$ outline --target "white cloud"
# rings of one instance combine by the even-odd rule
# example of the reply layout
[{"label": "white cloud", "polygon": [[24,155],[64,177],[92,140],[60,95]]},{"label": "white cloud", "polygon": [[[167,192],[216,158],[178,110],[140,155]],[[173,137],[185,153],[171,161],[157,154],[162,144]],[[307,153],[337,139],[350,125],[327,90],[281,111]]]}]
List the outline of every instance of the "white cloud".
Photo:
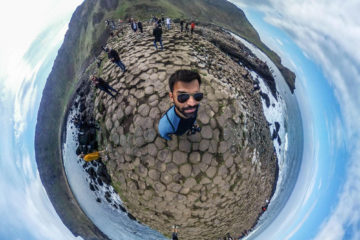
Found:
[{"label": "white cloud", "polygon": [[[67,22],[75,8],[83,0],[66,0],[62,1],[37,0],[33,1],[8,1],[0,7],[0,27],[2,34],[0,41],[0,124],[2,131],[0,138],[0,193],[0,238],[3,239],[10,234],[13,238],[20,238],[25,235],[25,239],[76,239],[65,226],[55,211],[43,187],[37,171],[34,156],[28,154],[27,146],[33,146],[35,139],[29,139],[28,135],[23,134],[26,129],[30,131],[34,130],[32,119],[37,116],[35,102],[39,100],[41,90],[39,82],[43,82],[47,79],[39,79],[40,69],[46,65],[50,55],[63,39],[67,26]],[[41,43],[34,41],[40,33],[46,33]],[[31,47],[33,55],[24,57]],[[49,29],[49,33],[44,31]]]},{"label": "white cloud", "polygon": [[[346,182],[344,187],[340,193],[340,201],[331,216],[322,226],[319,234],[315,239],[343,239],[346,227],[352,229],[352,235],[353,239],[360,235],[359,223],[360,211],[360,165],[359,161],[360,157],[360,145],[359,141],[360,135],[360,77],[360,52],[357,47],[360,42],[360,20],[359,16],[360,1],[353,0],[349,1],[335,0],[331,1],[321,0],[317,1],[307,0],[301,1],[291,0],[287,1],[277,0],[270,0],[266,1],[242,1],[241,6],[246,7],[252,6],[265,12],[266,21],[285,30],[302,50],[305,56],[314,61],[321,67],[330,84],[339,103],[345,125],[343,134],[338,130],[334,137],[338,147],[346,139],[348,150],[351,155]],[[341,121],[335,123],[338,127]],[[235,0],[231,2],[239,2]]]},{"label": "white cloud", "polygon": [[315,239],[327,239],[332,240],[343,239],[345,231],[349,228],[353,228],[352,230],[353,234],[352,239],[358,239],[360,232],[358,228],[358,225],[360,221],[360,175],[359,177],[360,169],[360,144],[354,149],[352,162],[348,172],[349,179],[346,182],[343,189],[340,194],[340,198],[339,203],[334,210],[329,218],[323,223],[317,236]]}]

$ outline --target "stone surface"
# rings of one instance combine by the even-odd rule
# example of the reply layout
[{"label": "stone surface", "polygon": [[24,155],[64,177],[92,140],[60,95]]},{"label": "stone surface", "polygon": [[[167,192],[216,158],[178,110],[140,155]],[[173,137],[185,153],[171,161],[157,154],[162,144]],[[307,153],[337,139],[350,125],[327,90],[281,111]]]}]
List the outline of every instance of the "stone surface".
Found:
[{"label": "stone surface", "polygon": [[[242,231],[250,229],[261,213],[261,207],[266,199],[270,198],[274,184],[276,172],[276,159],[274,155],[269,128],[263,114],[261,98],[258,92],[254,92],[252,79],[247,74],[247,70],[232,59],[209,41],[216,42],[234,47],[243,55],[249,54],[228,34],[218,29],[223,34],[198,26],[193,38],[179,32],[178,26],[169,31],[164,31],[163,36],[165,51],[154,51],[152,43],[152,29],[148,24],[143,35],[136,35],[126,30],[122,41],[115,40],[108,43],[111,47],[124,50],[127,54],[120,54],[128,70],[124,73],[109,63],[100,76],[110,82],[120,93],[115,101],[96,89],[94,104],[95,114],[100,126],[98,137],[100,146],[108,147],[108,151],[106,163],[112,182],[118,185],[127,210],[141,222],[165,234],[169,233],[169,226],[176,224],[181,226],[181,239],[216,239],[228,232],[239,235]],[[202,129],[194,135],[172,136],[172,141],[166,141],[159,136],[157,129],[159,120],[171,105],[168,94],[168,78],[178,69],[198,69],[202,79],[201,91],[205,94],[198,111],[197,123]]]}]

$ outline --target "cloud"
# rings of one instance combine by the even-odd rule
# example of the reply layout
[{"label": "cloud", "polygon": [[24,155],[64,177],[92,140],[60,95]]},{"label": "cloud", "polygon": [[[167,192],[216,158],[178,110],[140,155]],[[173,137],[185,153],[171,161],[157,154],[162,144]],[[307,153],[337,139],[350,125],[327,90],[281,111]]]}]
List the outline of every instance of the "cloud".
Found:
[{"label": "cloud", "polygon": [[[244,7],[253,7],[264,12],[266,21],[286,31],[309,59],[313,61],[321,67],[338,101],[345,125],[343,133],[336,132],[334,141],[339,144],[345,139],[350,157],[346,181],[343,188],[339,194],[340,199],[333,213],[322,225],[316,239],[342,239],[349,229],[353,240],[360,235],[359,225],[360,221],[360,165],[359,161],[360,157],[360,120],[360,77],[360,52],[357,45],[360,41],[360,20],[358,11],[360,7],[360,2],[355,0],[345,1],[338,0],[328,1],[323,0],[317,1],[308,0],[298,1],[294,0],[284,1],[280,0],[254,1],[234,1]],[[339,120],[335,123],[339,125]]]},{"label": "cloud", "polygon": [[352,231],[352,239],[358,239],[360,232],[358,228],[358,225],[360,221],[360,175],[359,177],[360,169],[360,164],[359,160],[360,156],[360,145],[354,150],[353,159],[351,159],[351,165],[348,172],[349,179],[346,182],[341,192],[339,197],[340,199],[338,204],[334,210],[329,218],[322,225],[318,234],[315,239],[327,239],[331,240],[344,239],[345,232],[349,229]]},{"label": "cloud", "polygon": [[[24,147],[29,139],[23,138],[18,141],[14,141],[14,137],[11,132],[11,123],[6,121],[6,117],[0,117],[0,123],[3,128],[4,135],[0,136],[1,143],[0,148],[0,152],[1,156],[0,161],[1,170],[0,179],[0,192],[2,193],[0,197],[0,239],[52,239],[56,240],[73,239],[77,239],[73,235],[62,222],[49,200],[36,169],[36,164],[33,164],[34,158],[29,152],[29,149]],[[5,111],[6,116],[11,114]]]}]

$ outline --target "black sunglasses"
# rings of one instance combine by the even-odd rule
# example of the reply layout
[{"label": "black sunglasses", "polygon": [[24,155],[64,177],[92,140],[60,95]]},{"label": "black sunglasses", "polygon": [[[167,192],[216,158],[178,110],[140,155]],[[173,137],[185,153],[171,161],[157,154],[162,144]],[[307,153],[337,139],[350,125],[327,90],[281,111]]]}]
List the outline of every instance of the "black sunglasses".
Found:
[{"label": "black sunglasses", "polygon": [[177,99],[180,103],[184,103],[191,97],[189,96],[193,96],[193,98],[197,101],[201,101],[203,98],[203,93],[198,93],[190,94],[186,93],[182,93],[178,95]]}]

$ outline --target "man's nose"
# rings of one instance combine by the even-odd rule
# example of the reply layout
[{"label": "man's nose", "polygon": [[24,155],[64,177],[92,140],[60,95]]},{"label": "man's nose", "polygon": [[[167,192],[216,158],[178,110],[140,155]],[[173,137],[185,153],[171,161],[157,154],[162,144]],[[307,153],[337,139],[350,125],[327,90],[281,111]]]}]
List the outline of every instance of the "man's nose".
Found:
[{"label": "man's nose", "polygon": [[187,104],[191,106],[195,106],[197,103],[197,102],[194,98],[194,96],[190,96],[187,102]]}]

